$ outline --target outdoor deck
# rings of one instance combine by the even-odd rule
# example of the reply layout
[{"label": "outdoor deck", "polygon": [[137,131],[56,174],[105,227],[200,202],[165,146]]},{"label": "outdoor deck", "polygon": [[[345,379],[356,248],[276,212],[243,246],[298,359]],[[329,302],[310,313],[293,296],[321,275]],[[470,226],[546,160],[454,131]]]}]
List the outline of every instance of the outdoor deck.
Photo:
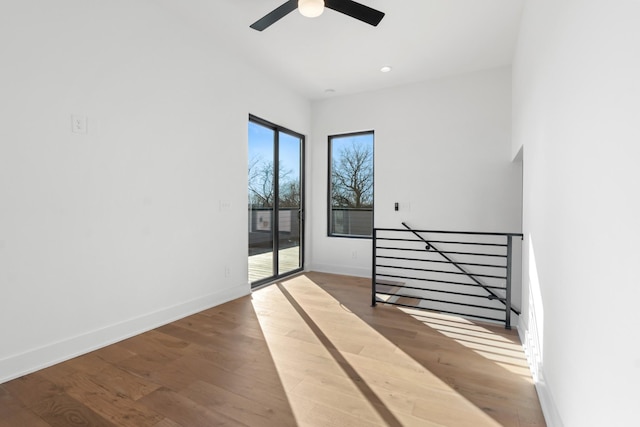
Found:
[{"label": "outdoor deck", "polygon": [[[249,281],[252,283],[259,280],[273,275],[273,253],[271,252],[255,255],[248,257]],[[287,248],[279,251],[279,273],[284,273],[295,269],[299,267],[299,246]]]}]

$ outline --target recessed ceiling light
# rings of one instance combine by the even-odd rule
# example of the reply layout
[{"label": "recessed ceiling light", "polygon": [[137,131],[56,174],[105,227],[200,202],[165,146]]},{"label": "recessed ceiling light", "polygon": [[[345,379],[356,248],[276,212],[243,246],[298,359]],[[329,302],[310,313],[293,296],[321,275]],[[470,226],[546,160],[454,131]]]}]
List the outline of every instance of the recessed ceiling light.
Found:
[{"label": "recessed ceiling light", "polygon": [[324,92],[327,93],[334,93],[336,92],[335,89],[329,88],[327,90],[326,88]]},{"label": "recessed ceiling light", "polygon": [[385,66],[383,66],[380,70],[381,72],[386,73],[391,71],[392,69],[392,67],[387,65]]}]

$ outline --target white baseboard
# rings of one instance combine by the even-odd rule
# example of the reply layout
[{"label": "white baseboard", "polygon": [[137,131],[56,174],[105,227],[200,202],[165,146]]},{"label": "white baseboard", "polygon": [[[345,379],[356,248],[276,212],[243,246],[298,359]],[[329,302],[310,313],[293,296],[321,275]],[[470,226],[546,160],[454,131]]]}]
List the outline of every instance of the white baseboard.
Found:
[{"label": "white baseboard", "polygon": [[535,385],[545,419],[548,427],[563,427],[564,425],[561,418],[551,393],[544,378],[544,373],[542,368],[539,373],[539,381],[537,381]]},{"label": "white baseboard", "polygon": [[318,264],[312,264],[309,269],[311,271],[326,273],[340,274],[345,275],[368,278],[371,278],[371,268],[364,268],[348,266],[340,265]]},{"label": "white baseboard", "polygon": [[224,303],[249,294],[249,287],[238,286],[213,293],[209,295],[149,313],[95,330],[34,349],[0,360],[0,384],[8,381],[81,355],[145,332],[190,315]]},{"label": "white baseboard", "polygon": [[[534,384],[538,395],[541,407],[546,423],[548,427],[563,427],[564,425],[561,418],[550,390],[549,389],[545,380],[543,365],[538,366],[537,379]],[[517,329],[521,341],[528,359],[531,353],[531,349],[528,348],[528,343],[526,339],[526,326],[521,323]],[[531,360],[527,361],[531,364]]]}]

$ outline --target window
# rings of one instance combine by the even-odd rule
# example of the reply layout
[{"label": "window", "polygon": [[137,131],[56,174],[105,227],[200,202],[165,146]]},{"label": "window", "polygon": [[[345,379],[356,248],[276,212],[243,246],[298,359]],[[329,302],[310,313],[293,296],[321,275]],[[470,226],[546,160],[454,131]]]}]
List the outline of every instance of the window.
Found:
[{"label": "window", "polygon": [[328,236],[353,237],[371,237],[373,228],[374,184],[374,135],[373,131],[329,136],[329,191]]}]

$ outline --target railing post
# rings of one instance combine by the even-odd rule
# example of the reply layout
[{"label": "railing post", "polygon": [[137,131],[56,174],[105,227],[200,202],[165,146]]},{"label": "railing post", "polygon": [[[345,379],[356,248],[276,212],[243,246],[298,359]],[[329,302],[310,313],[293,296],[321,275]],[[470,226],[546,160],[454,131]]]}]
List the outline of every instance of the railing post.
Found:
[{"label": "railing post", "polygon": [[512,236],[508,234],[507,239],[507,256],[506,279],[506,287],[505,316],[505,329],[511,329],[511,300],[512,264]]},{"label": "railing post", "polygon": [[377,239],[377,230],[373,227],[372,246],[372,275],[371,306],[374,307],[376,306],[376,260],[377,256],[376,254],[377,242],[376,237]]}]

